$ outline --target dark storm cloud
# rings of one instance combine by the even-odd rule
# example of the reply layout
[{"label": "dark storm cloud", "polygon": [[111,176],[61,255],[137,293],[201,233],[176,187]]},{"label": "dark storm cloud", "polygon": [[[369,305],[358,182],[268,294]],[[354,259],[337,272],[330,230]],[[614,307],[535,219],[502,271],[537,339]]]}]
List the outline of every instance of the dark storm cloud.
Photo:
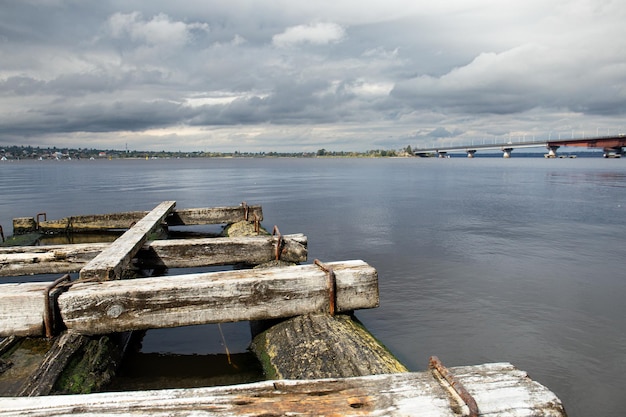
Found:
[{"label": "dark storm cloud", "polygon": [[367,4],[350,1],[305,2],[281,0],[266,4],[237,0],[216,4],[203,1],[116,1],[88,2],[72,0],[0,1],[0,143],[56,143],[65,137],[88,142],[82,146],[104,146],[111,140],[127,140],[139,147],[161,137],[177,137],[176,149],[217,146],[229,149],[244,142],[254,150],[282,146],[296,149],[336,143],[348,149],[367,149],[379,144],[406,146],[406,141],[439,138],[458,141],[495,134],[542,134],[549,131],[617,127],[626,113],[626,9],[620,2],[581,0],[528,1],[511,4],[491,0],[453,1],[441,3],[392,0]]}]

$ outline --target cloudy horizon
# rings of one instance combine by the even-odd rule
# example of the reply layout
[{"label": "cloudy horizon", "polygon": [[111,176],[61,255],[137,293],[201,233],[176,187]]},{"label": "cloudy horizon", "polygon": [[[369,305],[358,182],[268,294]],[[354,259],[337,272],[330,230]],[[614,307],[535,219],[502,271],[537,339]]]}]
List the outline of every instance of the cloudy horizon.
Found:
[{"label": "cloudy horizon", "polygon": [[0,0],[0,144],[86,148],[240,152],[390,149],[458,144],[497,138],[538,138],[624,133],[626,129],[626,5],[613,0],[533,0],[508,2],[485,0],[431,2],[395,0],[382,2],[330,1],[214,2],[187,0],[175,2],[159,1]]}]

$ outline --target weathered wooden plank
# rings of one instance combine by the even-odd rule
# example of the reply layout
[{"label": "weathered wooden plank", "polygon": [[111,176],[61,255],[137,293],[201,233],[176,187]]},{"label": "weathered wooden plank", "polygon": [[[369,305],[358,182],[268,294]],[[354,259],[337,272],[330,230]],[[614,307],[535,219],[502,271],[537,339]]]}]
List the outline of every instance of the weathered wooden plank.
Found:
[{"label": "weathered wooden plank", "polygon": [[44,335],[44,310],[47,288],[51,284],[47,282],[33,283],[4,284],[0,286],[0,336],[17,336],[40,335]]},{"label": "weathered wooden plank", "polygon": [[[199,208],[191,209],[183,209],[175,210],[167,219],[168,226],[215,224],[223,224],[234,223],[245,219],[245,207],[241,205],[240,206],[228,207]],[[258,205],[247,206],[247,221],[253,221],[258,220],[259,222],[263,220],[263,216],[262,207]]]},{"label": "weathered wooden plank", "polygon": [[39,246],[24,246],[4,247],[0,248],[0,277],[5,276],[16,276],[49,273],[64,273],[77,272],[90,261],[94,259],[98,254],[110,246],[110,243],[89,243],[87,244],[57,245]]},{"label": "weathered wooden plank", "polygon": [[69,360],[75,352],[88,342],[88,338],[84,336],[77,334],[65,332],[60,337],[56,338],[51,348],[47,353],[42,363],[37,369],[25,382],[20,389],[18,395],[28,397],[42,395],[46,395],[50,393],[58,377],[66,366]]},{"label": "weathered wooden plank", "polygon": [[[174,268],[238,264],[258,265],[275,259],[278,236],[262,236],[196,239],[162,240],[150,242],[137,256],[138,265],[147,267],[162,266]],[[288,262],[299,263],[307,260],[307,237],[302,234],[283,235],[279,255],[280,259]]]},{"label": "weathered wooden plank", "polygon": [[[52,396],[32,398],[0,398],[0,416],[87,416],[95,414],[112,416],[135,415],[169,416],[173,415],[226,416],[292,415],[305,416],[383,416],[457,417],[467,415],[467,407],[451,394],[431,372],[415,372],[337,379],[263,381],[256,383],[218,387],[106,393],[83,395]],[[558,397],[544,386],[531,380],[526,373],[506,363],[449,368],[475,398],[482,416],[532,417],[565,417],[566,413]]]},{"label": "weathered wooden plank", "polygon": [[[63,321],[69,330],[86,334],[99,334],[151,328],[160,328],[212,323],[267,319],[291,316],[329,310],[330,304],[327,275],[315,265],[300,265],[284,268],[241,270],[117,281],[75,283],[70,290],[59,296],[58,303]],[[327,264],[334,269],[336,277],[336,312],[377,307],[379,302],[376,270],[362,261],[346,261]]]},{"label": "weathered wooden plank", "polygon": [[403,365],[377,340],[361,325],[347,315],[332,316],[326,313],[316,313],[296,317],[280,322],[254,337],[251,348],[261,363],[267,377],[271,379],[309,379],[349,377],[402,372],[408,372],[407,368]]},{"label": "weathered wooden plank", "polygon": [[84,280],[93,279],[99,280],[120,279],[123,269],[127,267],[132,259],[147,240],[147,235],[157,228],[162,221],[173,209],[175,205],[175,201],[167,201],[160,204],[148,214],[140,220],[120,237],[110,246],[99,254],[80,271],[80,279]]},{"label": "weathered wooden plank", "polygon": [[[148,211],[132,211],[115,213],[72,216],[60,219],[43,221],[39,221],[39,230],[45,233],[90,231],[120,229],[127,229],[147,215]],[[168,226],[182,226],[212,224],[222,224],[233,223],[244,219],[246,209],[242,206],[227,207],[195,208],[173,210],[165,219]],[[14,233],[32,231],[36,226],[35,220],[31,218],[19,218],[14,220]],[[256,220],[263,221],[262,206],[248,206],[248,219],[252,221]]]},{"label": "weathered wooden plank", "polygon": [[[155,267],[178,268],[235,264],[239,263],[257,265],[275,259],[275,250],[278,238],[274,236],[257,236],[255,237],[186,239],[174,240],[159,240],[146,243],[138,252],[135,258],[135,265],[146,269]],[[13,276],[48,273],[66,273],[78,271],[101,252],[109,247],[111,243],[93,243],[87,244],[36,246],[25,246],[0,248],[0,276]],[[307,260],[307,237],[301,234],[284,235],[280,259],[290,262],[299,263]]]}]

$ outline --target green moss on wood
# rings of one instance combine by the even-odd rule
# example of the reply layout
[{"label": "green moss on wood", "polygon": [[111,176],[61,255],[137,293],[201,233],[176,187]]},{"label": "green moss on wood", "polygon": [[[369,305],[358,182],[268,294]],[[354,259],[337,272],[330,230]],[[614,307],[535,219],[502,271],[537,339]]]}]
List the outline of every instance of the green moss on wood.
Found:
[{"label": "green moss on wood", "polygon": [[31,246],[35,244],[40,239],[42,235],[39,233],[28,233],[24,234],[8,236],[4,242],[0,242],[0,246]]},{"label": "green moss on wood", "polygon": [[407,368],[398,361],[396,357],[361,325],[354,322],[350,316],[343,315],[331,316],[327,314],[312,314],[304,316],[298,316],[282,322],[257,335],[252,341],[251,349],[256,355],[268,379],[304,379],[350,377],[389,373],[408,372]]},{"label": "green moss on wood", "polygon": [[76,394],[85,394],[99,391],[110,382],[114,375],[121,358],[116,344],[107,336],[101,336],[93,339],[74,355],[60,376],[55,385],[54,391],[59,393]]},{"label": "green moss on wood", "polygon": [[225,227],[222,233],[225,237],[235,237],[250,236],[269,235],[270,233],[262,227],[259,228],[259,232],[255,232],[255,223],[253,222],[243,220],[235,223],[229,224]]}]

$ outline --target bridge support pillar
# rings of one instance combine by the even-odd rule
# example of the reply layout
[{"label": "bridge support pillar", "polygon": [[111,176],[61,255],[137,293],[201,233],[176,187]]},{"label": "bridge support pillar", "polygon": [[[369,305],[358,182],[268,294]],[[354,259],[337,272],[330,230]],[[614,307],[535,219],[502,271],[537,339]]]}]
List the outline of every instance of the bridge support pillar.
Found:
[{"label": "bridge support pillar", "polygon": [[474,158],[476,151],[477,150],[467,150],[467,157],[470,158]]},{"label": "bridge support pillar", "polygon": [[559,146],[553,145],[549,145],[547,146],[548,152],[548,154],[543,155],[547,158],[556,158],[557,156],[557,150],[561,147]]},{"label": "bridge support pillar", "polygon": [[503,154],[503,158],[509,158],[511,157],[511,153],[513,150],[513,148],[502,148]]},{"label": "bridge support pillar", "polygon": [[606,158],[619,158],[624,155],[624,151],[623,147],[619,146],[615,147],[603,148],[604,152],[603,157]]}]

